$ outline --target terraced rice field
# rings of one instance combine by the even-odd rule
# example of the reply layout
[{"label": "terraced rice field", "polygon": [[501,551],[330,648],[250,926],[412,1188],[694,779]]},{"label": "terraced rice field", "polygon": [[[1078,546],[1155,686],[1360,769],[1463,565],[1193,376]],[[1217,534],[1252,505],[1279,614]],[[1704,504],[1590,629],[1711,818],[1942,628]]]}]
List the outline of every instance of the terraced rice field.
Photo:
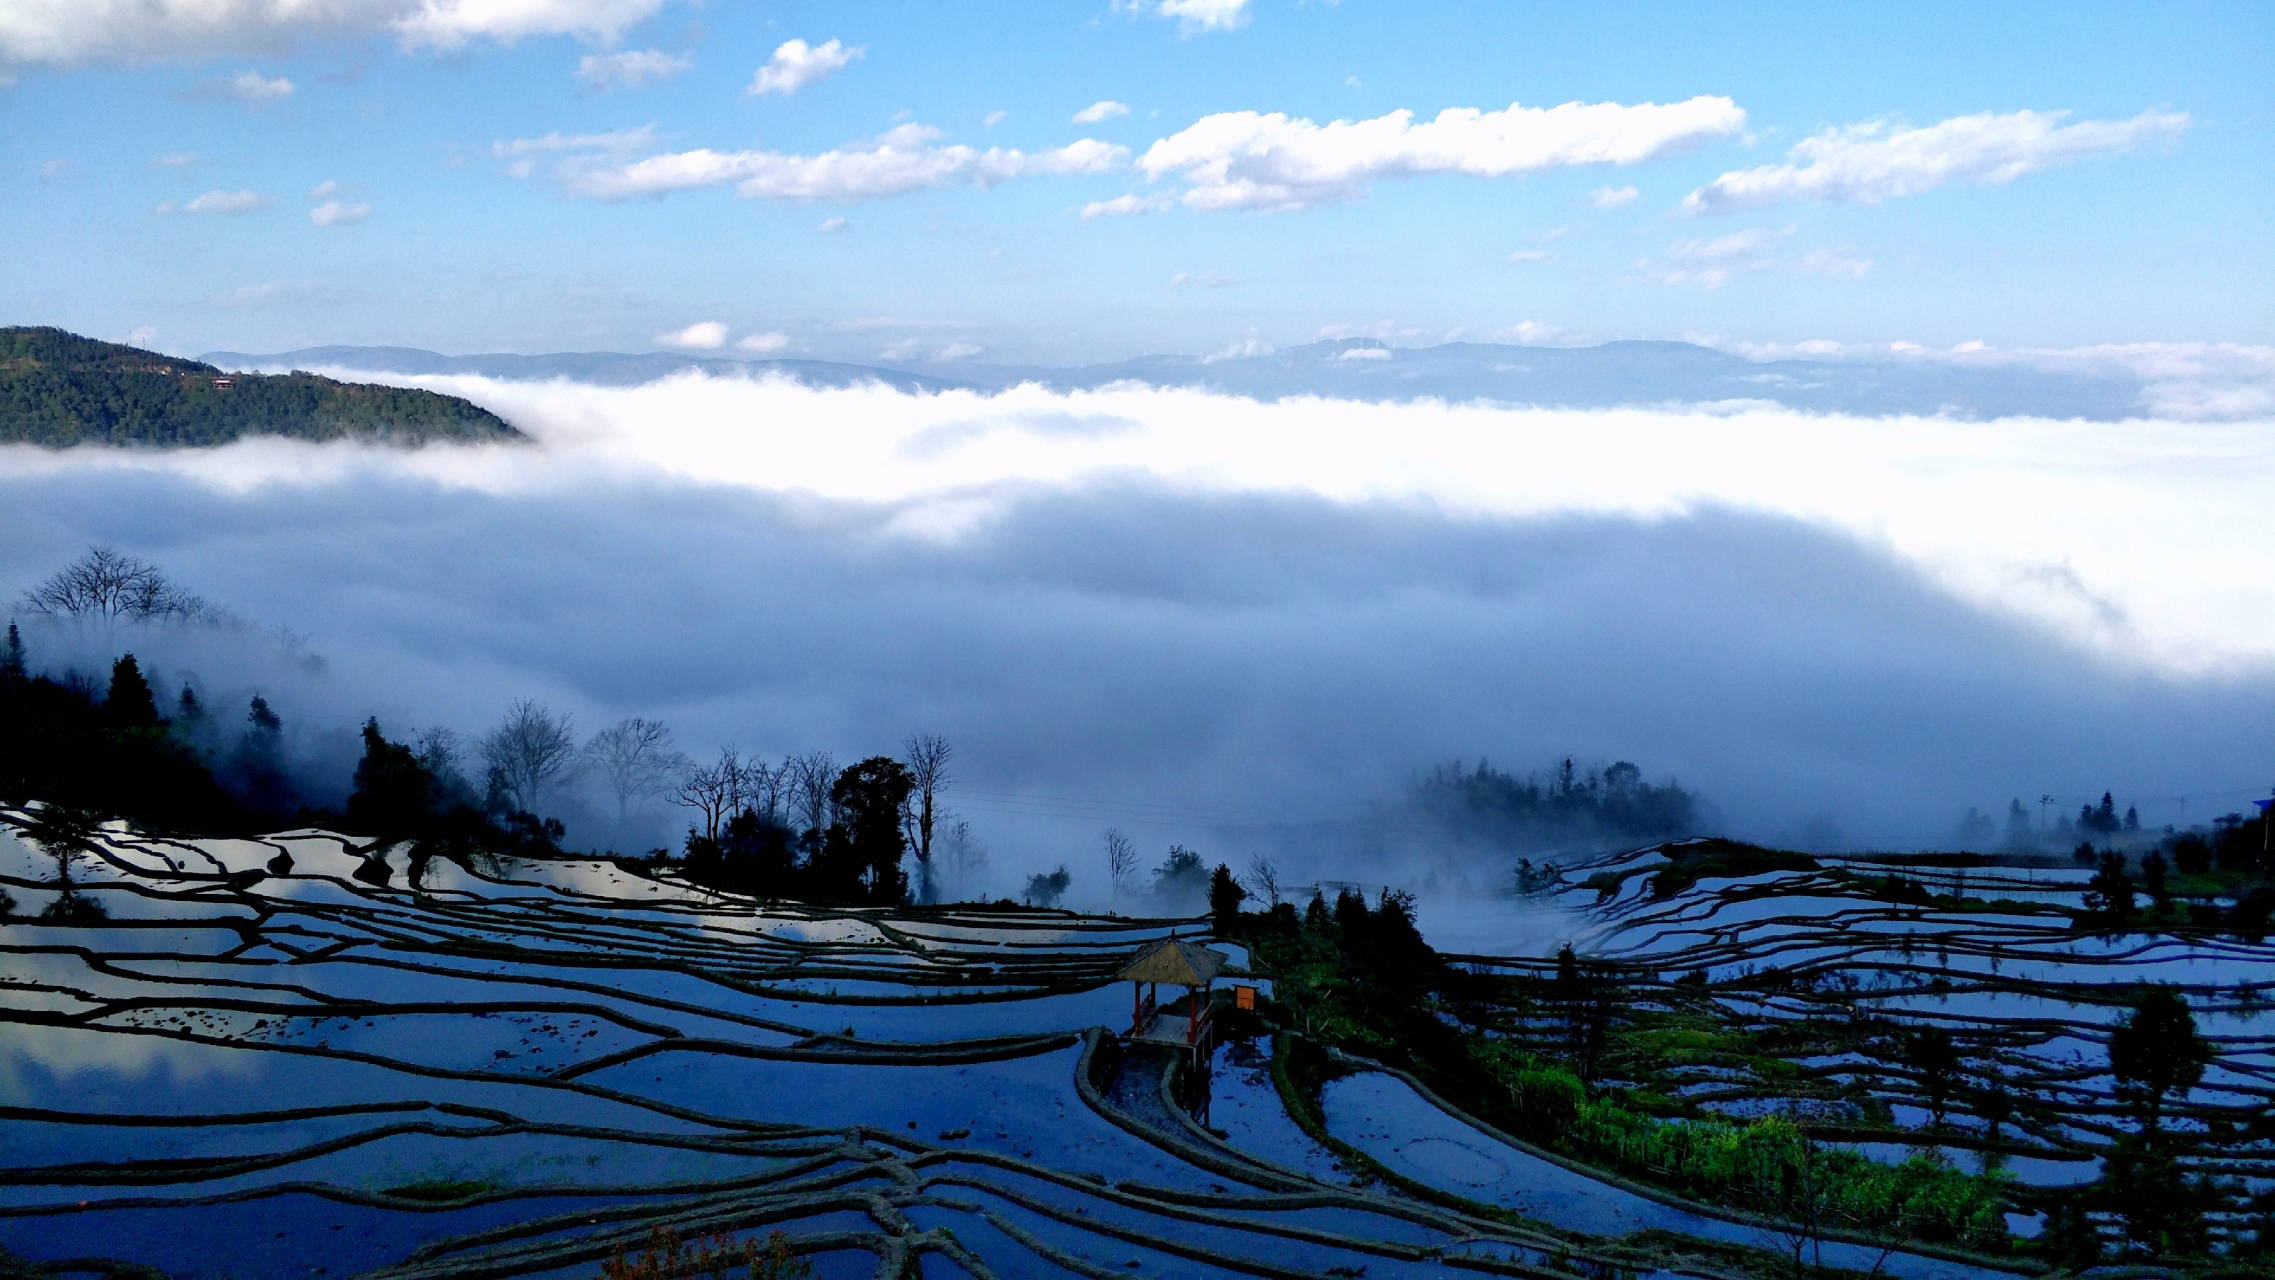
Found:
[{"label": "terraced rice field", "polygon": [[[96,1258],[186,1277],[592,1276],[666,1226],[687,1238],[785,1239],[821,1276],[1442,1276],[1452,1271],[1543,1276],[1742,1275],[1759,1270],[1760,1225],[1623,1189],[1488,1132],[1385,1074],[1360,1070],[1322,1092],[1327,1142],[1292,1118],[1266,1066],[1269,1038],[1220,1046],[1204,1125],[1174,1095],[1160,1063],[1116,1048],[1130,994],[1108,978],[1137,945],[1192,924],[1011,909],[821,910],[727,898],[657,873],[601,861],[440,861],[311,829],[254,840],[166,840],[110,828],[73,879],[106,918],[65,923],[36,918],[58,893],[52,857],[0,832],[0,883],[17,902],[0,945],[0,1246],[34,1263]],[[2043,1108],[2014,1114],[2001,1140],[2049,1185],[2089,1175],[2096,1147],[2121,1128],[2097,1054],[2108,974],[2185,976],[2222,1054],[2185,1120],[2206,1127],[2275,1102],[2264,950],[2080,943],[2034,916],[1882,909],[1829,886],[1705,881],[1664,902],[1628,890],[1573,906],[1601,950],[1668,972],[1666,992],[1766,1026],[1880,1010],[1941,1021]],[[1833,1055],[1773,1081],[1737,1068],[1695,1075],[1717,1105],[1836,1104],[1863,1086],[1902,1095],[1906,1081],[1870,1057]],[[1831,977],[1771,990],[1719,984],[1703,996],[1671,979],[1694,966],[1730,978],[1802,960]],[[1881,1269],[1913,1280],[1995,1274],[1977,1263],[1897,1253]],[[2268,1142],[2238,1140],[2213,1156],[2222,1171],[2265,1180]],[[1449,1194],[1424,1199],[1368,1175],[1353,1150]],[[1478,969],[1523,971],[1537,960],[1474,956]],[[1968,1146],[1967,1120],[1935,1140]]]}]

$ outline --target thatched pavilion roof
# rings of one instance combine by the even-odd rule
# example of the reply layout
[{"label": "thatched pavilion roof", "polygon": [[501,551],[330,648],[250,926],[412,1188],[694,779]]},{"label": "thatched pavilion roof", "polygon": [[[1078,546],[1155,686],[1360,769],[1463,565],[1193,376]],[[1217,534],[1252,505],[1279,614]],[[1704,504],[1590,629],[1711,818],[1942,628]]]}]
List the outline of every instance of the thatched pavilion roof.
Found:
[{"label": "thatched pavilion roof", "polygon": [[1229,955],[1181,939],[1168,938],[1156,940],[1139,949],[1116,976],[1117,981],[1168,983],[1192,986],[1206,985],[1229,961]]}]

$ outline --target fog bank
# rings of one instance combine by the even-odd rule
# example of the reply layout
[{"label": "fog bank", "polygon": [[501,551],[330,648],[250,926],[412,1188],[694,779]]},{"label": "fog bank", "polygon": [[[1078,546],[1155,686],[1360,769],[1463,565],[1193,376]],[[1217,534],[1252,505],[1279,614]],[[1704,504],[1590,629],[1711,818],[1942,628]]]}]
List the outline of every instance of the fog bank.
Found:
[{"label": "fog bank", "polygon": [[2138,796],[2144,822],[2198,819],[2275,767],[2275,592],[2263,575],[2275,474],[2265,426],[1829,418],[1783,413],[1550,412],[1295,401],[1266,405],[1178,390],[935,395],[687,378],[633,388],[403,378],[475,399],[539,439],[540,446],[382,450],[261,440],[190,454],[0,451],[0,588],[12,597],[94,541],[147,557],[217,604],[303,635],[324,668],[272,679],[260,666],[207,679],[267,688],[290,724],[487,727],[515,696],[545,698],[590,730],[626,714],[664,717],[691,751],[890,753],[910,731],[942,732],[959,747],[953,805],[993,849],[999,890],[1021,870],[1070,863],[1076,901],[1098,900],[1097,831],[1118,822],[1155,861],[1173,839],[1235,862],[1265,846],[1354,878],[1452,887],[1466,872],[1406,846],[1389,862],[1331,836],[1429,765],[1484,755],[1504,769],[1626,760],[1702,793],[1734,833],[1787,841],[1827,817],[1850,845],[1939,843],[1968,804],[2002,811],[2008,798]]}]

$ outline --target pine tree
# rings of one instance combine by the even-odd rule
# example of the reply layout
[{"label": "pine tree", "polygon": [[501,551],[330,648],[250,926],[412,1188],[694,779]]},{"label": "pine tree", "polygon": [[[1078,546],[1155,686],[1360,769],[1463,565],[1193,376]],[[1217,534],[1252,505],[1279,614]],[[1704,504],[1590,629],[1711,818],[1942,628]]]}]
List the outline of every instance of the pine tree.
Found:
[{"label": "pine tree", "polygon": [[1219,935],[1228,936],[1237,930],[1240,905],[1248,896],[1227,865],[1221,863],[1212,874],[1208,895],[1215,930]]},{"label": "pine tree", "polygon": [[133,655],[129,652],[114,664],[108,695],[104,707],[105,719],[114,729],[141,729],[157,727],[160,723],[156,710],[154,696]]},{"label": "pine tree", "polygon": [[8,626],[4,643],[0,643],[0,686],[13,687],[22,683],[27,679],[26,653],[17,624],[11,621]]}]

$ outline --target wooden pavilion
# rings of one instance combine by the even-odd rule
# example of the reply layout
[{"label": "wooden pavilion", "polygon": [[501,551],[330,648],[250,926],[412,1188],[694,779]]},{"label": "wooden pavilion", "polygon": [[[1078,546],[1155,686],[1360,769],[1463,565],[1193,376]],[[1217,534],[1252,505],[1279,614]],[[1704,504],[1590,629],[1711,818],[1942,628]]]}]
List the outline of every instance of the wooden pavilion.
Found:
[{"label": "wooden pavilion", "polygon": [[[1171,936],[1142,946],[1115,977],[1133,982],[1133,1020],[1129,1038],[1135,1041],[1199,1050],[1208,1044],[1213,979],[1229,961],[1229,955]],[[1162,982],[1186,987],[1182,1019],[1175,1004],[1164,1010],[1157,1002],[1157,988]]]}]

